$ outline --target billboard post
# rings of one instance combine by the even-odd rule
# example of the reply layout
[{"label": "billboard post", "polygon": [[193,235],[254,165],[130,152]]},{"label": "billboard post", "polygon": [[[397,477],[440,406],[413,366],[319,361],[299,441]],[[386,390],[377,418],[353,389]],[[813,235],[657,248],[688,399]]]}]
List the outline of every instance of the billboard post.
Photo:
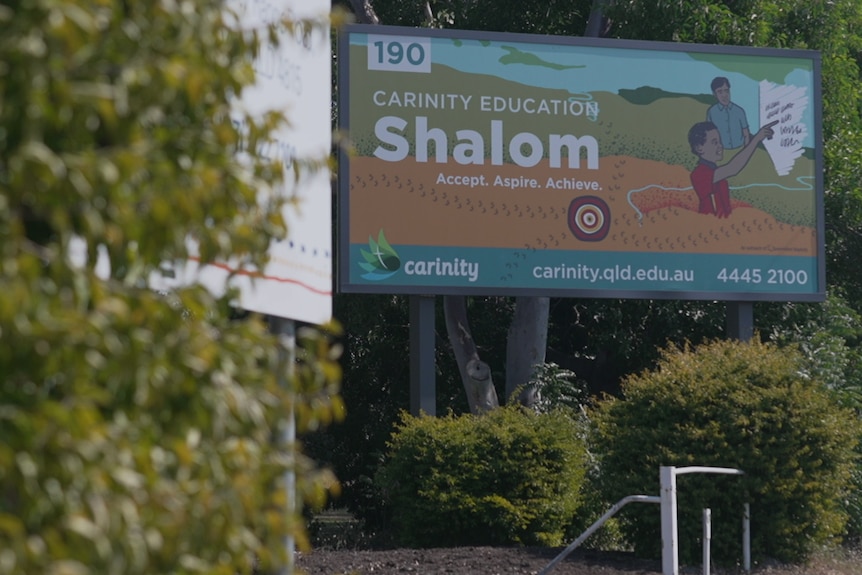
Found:
[{"label": "billboard post", "polygon": [[754,334],[753,303],[751,302],[730,301],[726,303],[726,312],[727,322],[726,331],[728,337],[742,341],[750,341]]},{"label": "billboard post", "polygon": [[819,53],[806,51],[355,25],[344,28],[339,39],[340,120],[354,147],[339,161],[340,188],[338,288],[345,292],[459,295],[520,295],[729,301],[822,301],[825,296]]},{"label": "billboard post", "polygon": [[416,416],[423,414],[430,416],[436,416],[436,385],[435,376],[436,372],[435,351],[435,297],[431,295],[410,295],[409,300],[410,379],[410,413]]}]

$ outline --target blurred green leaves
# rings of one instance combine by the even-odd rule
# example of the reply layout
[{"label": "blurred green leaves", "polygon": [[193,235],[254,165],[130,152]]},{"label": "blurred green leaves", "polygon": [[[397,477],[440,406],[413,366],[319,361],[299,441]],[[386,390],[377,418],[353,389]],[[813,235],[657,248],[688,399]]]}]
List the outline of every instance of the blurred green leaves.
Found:
[{"label": "blurred green leaves", "polygon": [[[203,261],[233,258],[241,262],[263,265],[270,240],[284,236],[280,200],[258,205],[257,194],[277,184],[282,170],[258,157],[240,165],[235,156],[241,138],[251,150],[285,119],[279,115],[241,119],[246,131],[239,133],[229,103],[254,79],[249,61],[264,38],[237,33],[223,2],[36,1],[0,10],[0,440],[0,574],[59,573],[251,573],[252,565],[279,562],[287,532],[304,542],[302,519],[285,515],[282,479],[287,468],[295,469],[300,497],[318,502],[335,484],[334,478],[299,453],[299,445],[280,446],[278,424],[292,408],[301,429],[312,429],[340,418],[338,349],[332,342],[338,327],[302,331],[295,373],[288,386],[278,384],[288,369],[278,341],[261,317],[236,318],[229,293],[219,300],[197,286],[160,294],[147,289],[146,278],[163,263],[188,258],[187,237],[196,238]],[[75,266],[68,255],[71,243],[84,239],[88,262]],[[110,271],[95,271],[99,246],[107,256]]]}]

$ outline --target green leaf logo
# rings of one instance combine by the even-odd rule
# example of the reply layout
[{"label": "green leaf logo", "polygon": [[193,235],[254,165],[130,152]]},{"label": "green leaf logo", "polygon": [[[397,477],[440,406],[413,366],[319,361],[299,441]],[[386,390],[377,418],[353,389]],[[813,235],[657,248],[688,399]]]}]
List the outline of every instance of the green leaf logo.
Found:
[{"label": "green leaf logo", "polygon": [[383,280],[390,277],[400,269],[401,263],[397,253],[392,247],[386,239],[383,230],[380,230],[376,241],[369,235],[368,250],[362,249],[360,250],[363,260],[357,263],[366,273],[361,276],[364,279],[375,281]]}]

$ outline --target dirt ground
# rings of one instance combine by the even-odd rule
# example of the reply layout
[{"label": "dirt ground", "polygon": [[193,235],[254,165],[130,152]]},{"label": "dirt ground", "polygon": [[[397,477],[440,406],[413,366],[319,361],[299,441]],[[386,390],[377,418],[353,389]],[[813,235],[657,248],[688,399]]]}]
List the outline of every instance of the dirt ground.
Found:
[{"label": "dirt ground", "polygon": [[[299,554],[295,566],[308,575],[441,575],[445,574],[474,575],[539,574],[563,549],[535,548],[463,547],[459,548],[363,550],[320,550]],[[597,551],[577,549],[549,571],[553,575],[653,575],[662,573],[661,562],[638,559],[626,553]],[[751,573],[763,575],[862,575],[862,555],[858,552],[837,551],[823,554],[805,566],[755,565]],[[681,566],[679,575],[693,575],[703,573],[702,566]],[[710,572],[714,575],[735,575],[743,573],[742,569],[724,569],[713,567]]]}]

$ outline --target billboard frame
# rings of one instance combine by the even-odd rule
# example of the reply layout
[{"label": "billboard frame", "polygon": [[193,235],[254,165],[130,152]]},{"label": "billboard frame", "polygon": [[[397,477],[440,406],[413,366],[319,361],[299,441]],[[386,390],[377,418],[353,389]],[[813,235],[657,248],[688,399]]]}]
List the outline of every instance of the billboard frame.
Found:
[{"label": "billboard frame", "polygon": [[617,299],[644,299],[730,301],[784,301],[817,302],[825,300],[825,229],[823,195],[824,186],[823,179],[821,66],[819,51],[804,50],[607,39],[441,29],[425,29],[391,26],[352,24],[340,29],[338,37],[338,83],[339,129],[350,137],[351,118],[350,105],[350,40],[355,35],[394,36],[416,38],[490,41],[570,47],[607,48],[652,52],[679,52],[737,56],[757,56],[806,59],[811,61],[811,92],[814,180],[813,184],[816,245],[816,284],[811,291],[800,292],[642,289],[475,286],[359,284],[350,282],[350,217],[351,211],[350,176],[350,151],[342,145],[339,152],[338,175],[339,179],[338,192],[336,287],[341,293],[377,293],[415,295],[533,296]]}]

